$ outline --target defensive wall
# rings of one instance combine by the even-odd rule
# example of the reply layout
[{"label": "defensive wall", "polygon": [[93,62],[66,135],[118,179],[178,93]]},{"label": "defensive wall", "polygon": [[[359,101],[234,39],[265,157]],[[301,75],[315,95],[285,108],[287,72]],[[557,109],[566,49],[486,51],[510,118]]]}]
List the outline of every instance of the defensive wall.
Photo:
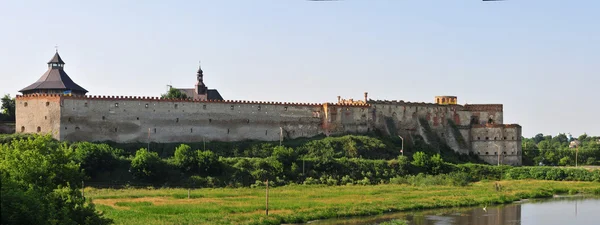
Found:
[{"label": "defensive wall", "polygon": [[499,152],[502,164],[521,165],[521,126],[503,124],[503,112],[501,104],[471,105],[443,104],[372,100],[359,103],[297,103],[218,100],[197,100],[163,99],[155,97],[91,96],[73,96],[37,94],[33,95],[16,96],[16,132],[37,133],[49,133],[58,140],[79,141],[112,141],[121,143],[142,142],[163,142],[237,141],[248,140],[275,141],[281,138],[290,139],[310,137],[322,134],[331,135],[354,133],[365,133],[376,129],[384,131],[390,135],[400,135],[410,141],[411,137],[419,135],[429,142],[434,138],[441,140],[456,151],[464,154],[475,153],[488,163],[496,164]]},{"label": "defensive wall", "polygon": [[369,130],[367,114],[368,104],[322,104],[248,101],[210,101],[163,99],[152,97],[79,96],[41,95],[17,96],[17,113],[16,128],[22,127],[21,132],[51,133],[56,139],[74,141],[112,141],[124,143],[133,142],[172,142],[225,141],[258,140],[267,141],[280,140],[280,135],[288,139],[303,137],[310,137],[323,134],[363,133]]}]

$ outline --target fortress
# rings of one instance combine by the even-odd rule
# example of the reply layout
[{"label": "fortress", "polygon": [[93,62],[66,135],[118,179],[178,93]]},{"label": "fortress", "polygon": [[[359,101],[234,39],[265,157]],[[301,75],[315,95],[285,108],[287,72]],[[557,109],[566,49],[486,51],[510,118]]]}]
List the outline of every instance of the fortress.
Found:
[{"label": "fortress", "polygon": [[57,52],[48,64],[48,71],[35,83],[21,90],[16,99],[16,132],[27,133],[49,133],[58,140],[75,141],[154,142],[183,142],[256,140],[271,141],[321,135],[359,134],[378,130],[389,135],[399,135],[408,141],[419,134],[428,142],[443,141],[457,152],[465,154],[472,153],[491,164],[522,165],[521,126],[517,124],[503,124],[503,104],[471,104],[459,105],[456,96],[437,96],[434,103],[415,103],[392,100],[374,100],[368,98],[368,93],[364,93],[364,99],[360,100],[338,98],[337,103],[298,103],[224,100],[218,90],[208,89],[204,83],[202,70],[198,70],[196,87],[192,89],[179,89],[191,98],[185,99],[162,99],[157,97],[105,96],[87,96],[87,91],[71,80],[64,70],[64,62]]}]

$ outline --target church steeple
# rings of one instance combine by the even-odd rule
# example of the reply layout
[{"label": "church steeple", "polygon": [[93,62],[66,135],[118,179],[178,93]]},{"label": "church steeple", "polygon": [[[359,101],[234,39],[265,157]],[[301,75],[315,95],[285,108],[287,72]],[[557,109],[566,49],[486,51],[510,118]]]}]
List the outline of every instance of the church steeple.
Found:
[{"label": "church steeple", "polygon": [[207,92],[207,88],[203,81],[203,72],[201,68],[200,61],[199,63],[199,67],[197,73],[197,79],[196,88],[196,93],[199,95],[205,95]]},{"label": "church steeple", "polygon": [[203,84],[203,70],[201,68],[201,62],[199,62],[199,67],[197,73],[197,80],[199,84]]}]

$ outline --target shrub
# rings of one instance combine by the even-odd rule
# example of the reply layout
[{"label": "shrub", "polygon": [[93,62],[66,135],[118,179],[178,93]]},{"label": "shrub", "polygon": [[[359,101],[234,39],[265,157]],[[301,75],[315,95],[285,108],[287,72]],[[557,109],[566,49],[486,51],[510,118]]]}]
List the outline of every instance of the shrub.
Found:
[{"label": "shrub", "polygon": [[97,144],[86,142],[82,142],[72,145],[75,149],[74,155],[73,157],[76,162],[80,163],[81,167],[87,175],[94,177],[98,172],[107,171],[112,171],[118,164],[118,158],[122,155],[123,151],[119,149],[115,149],[106,144]]},{"label": "shrub", "polygon": [[176,148],[174,153],[174,157],[175,165],[180,169],[185,172],[188,172],[197,171],[198,167],[197,153],[191,149],[192,148],[188,145],[182,144]]},{"label": "shrub", "polygon": [[131,171],[135,177],[141,179],[152,182],[161,179],[162,172],[164,168],[164,163],[161,159],[156,152],[151,152],[143,148],[136,152],[135,156],[131,163]]}]

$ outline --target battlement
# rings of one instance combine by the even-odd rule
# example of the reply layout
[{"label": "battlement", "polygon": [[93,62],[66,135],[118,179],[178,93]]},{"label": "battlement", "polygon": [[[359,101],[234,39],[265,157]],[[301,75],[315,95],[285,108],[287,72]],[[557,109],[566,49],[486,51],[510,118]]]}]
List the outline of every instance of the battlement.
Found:
[{"label": "battlement", "polygon": [[196,102],[200,103],[205,102],[212,103],[235,104],[251,104],[272,105],[295,106],[323,106],[324,104],[328,104],[330,106],[358,107],[369,107],[369,104],[360,103],[308,103],[286,102],[257,101],[235,100],[205,100],[183,99],[167,99],[158,97],[136,96],[73,96],[58,94],[33,94],[29,95],[17,95],[16,98],[22,100],[34,99],[42,97],[46,98],[50,97],[54,98],[75,99],[103,100],[113,100],[122,101],[133,100],[137,101],[140,100],[162,102]]},{"label": "battlement", "polygon": [[472,128],[520,128],[522,127],[518,124],[476,124],[472,125]]},{"label": "battlement", "polygon": [[503,105],[501,104],[465,104],[463,110],[466,111],[470,111],[477,112],[475,111],[494,112],[503,112]]},{"label": "battlement", "polygon": [[452,107],[457,106],[461,106],[459,105],[445,105],[433,103],[419,102],[414,102],[399,100],[375,100],[369,99],[368,103],[371,104],[383,104],[398,105],[402,105],[421,106],[441,106],[443,107],[448,106]]}]

